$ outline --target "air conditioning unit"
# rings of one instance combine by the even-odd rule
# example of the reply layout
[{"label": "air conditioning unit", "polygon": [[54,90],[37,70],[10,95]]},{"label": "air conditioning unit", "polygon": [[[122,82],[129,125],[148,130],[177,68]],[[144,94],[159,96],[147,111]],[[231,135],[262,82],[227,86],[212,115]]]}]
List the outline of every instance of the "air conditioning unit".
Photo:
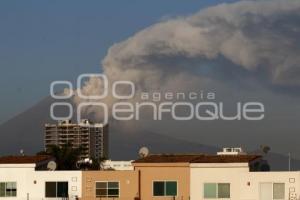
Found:
[{"label": "air conditioning unit", "polygon": [[226,147],[228,148],[223,148],[223,151],[221,152],[217,152],[217,155],[244,155],[246,154],[242,149],[241,147],[236,147],[230,148]]}]

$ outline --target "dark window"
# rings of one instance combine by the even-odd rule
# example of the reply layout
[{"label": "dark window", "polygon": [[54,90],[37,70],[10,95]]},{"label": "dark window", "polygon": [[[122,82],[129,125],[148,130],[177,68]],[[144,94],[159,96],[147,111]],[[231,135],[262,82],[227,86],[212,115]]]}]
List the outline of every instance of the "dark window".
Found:
[{"label": "dark window", "polygon": [[68,197],[68,182],[58,182],[57,185],[57,197]]},{"label": "dark window", "polygon": [[108,189],[108,196],[111,197],[118,197],[119,195],[119,189]]},{"label": "dark window", "polygon": [[171,181],[173,182],[166,182],[166,196],[177,196],[177,182]]},{"label": "dark window", "polygon": [[45,186],[46,190],[46,197],[56,197],[56,182],[46,182],[46,188]]},{"label": "dark window", "polygon": [[177,196],[177,182],[175,181],[154,181],[153,184],[153,196]]},{"label": "dark window", "polygon": [[119,187],[119,182],[96,182],[96,197],[119,197],[120,194],[119,193],[120,188]]},{"label": "dark window", "polygon": [[5,183],[1,182],[3,183],[0,183],[0,197],[5,197],[5,189],[6,191]]},{"label": "dark window", "polygon": [[0,197],[16,197],[17,195],[17,186],[16,182],[0,182]]},{"label": "dark window", "polygon": [[153,183],[153,196],[164,196],[164,192],[165,188],[164,190],[165,183],[163,182],[157,182],[159,181]]},{"label": "dark window", "polygon": [[46,192],[45,197],[49,198],[64,197],[68,197],[68,182],[46,182],[45,185],[45,190]]}]

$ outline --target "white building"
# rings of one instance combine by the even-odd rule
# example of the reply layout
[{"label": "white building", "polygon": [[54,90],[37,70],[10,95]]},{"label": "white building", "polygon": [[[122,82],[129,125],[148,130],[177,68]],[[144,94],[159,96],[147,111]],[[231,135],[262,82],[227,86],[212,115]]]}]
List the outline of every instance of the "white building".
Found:
[{"label": "white building", "polygon": [[[271,172],[267,171],[261,172],[250,171],[250,162],[246,160],[240,159],[246,156],[245,153],[233,153],[235,150],[229,150],[227,154],[228,147],[222,153],[218,153],[219,158],[214,162],[203,162],[199,161],[190,163],[190,200],[220,199],[243,200],[296,200],[300,199],[300,172]],[[231,161],[226,160],[231,157],[236,159]],[[239,149],[238,152],[242,152]]]},{"label": "white building", "polygon": [[190,165],[191,169],[191,199],[199,200],[204,199],[215,199],[226,198],[234,200],[269,200],[278,199],[282,200],[287,199],[298,199],[300,194],[300,182],[299,184],[300,176],[300,172],[249,172],[249,168],[247,163],[232,163],[220,164],[222,163],[204,164],[193,163]]},{"label": "white building", "polygon": [[45,170],[47,163],[51,160],[46,156],[11,156],[9,157],[4,157],[0,158],[0,199],[29,200],[43,200],[67,197],[70,199],[76,199],[76,197],[81,197],[82,171],[49,171]]},{"label": "white building", "polygon": [[240,197],[241,200],[250,199],[271,200],[272,199],[281,199],[296,200],[300,199],[300,172],[251,172],[247,173],[241,174],[240,182],[236,184],[233,188],[233,192],[239,190],[241,194]]},{"label": "white building", "polygon": [[134,168],[132,164],[133,160],[129,161],[119,161],[105,160],[105,161],[101,163],[101,169],[108,170],[119,170],[117,171],[122,170],[120,171],[125,170],[134,170]]}]

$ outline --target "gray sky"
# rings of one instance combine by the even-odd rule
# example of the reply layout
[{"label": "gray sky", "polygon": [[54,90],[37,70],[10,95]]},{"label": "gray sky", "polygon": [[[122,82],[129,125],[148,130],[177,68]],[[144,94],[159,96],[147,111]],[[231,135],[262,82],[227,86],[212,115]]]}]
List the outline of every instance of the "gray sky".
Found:
[{"label": "gray sky", "polygon": [[[215,91],[217,100],[226,103],[229,111],[233,112],[235,103],[241,101],[258,101],[265,104],[265,120],[255,122],[243,121],[227,122],[223,121],[207,122],[192,121],[180,122],[170,120],[152,121],[146,118],[137,124],[136,128],[145,129],[207,144],[223,146],[240,145],[253,149],[262,144],[269,144],[274,149],[283,153],[292,152],[300,153],[298,145],[299,117],[300,107],[299,103],[300,75],[299,61],[300,28],[300,1],[289,0],[244,1],[233,4],[220,4],[225,1],[158,1],[93,1],[83,4],[78,1],[28,1],[24,2],[10,1],[0,1],[0,62],[1,70],[0,79],[1,105],[0,122],[3,122],[34,104],[42,98],[49,95],[49,85],[54,80],[69,80],[74,83],[80,73],[104,72],[113,81],[126,79],[134,82],[139,92],[168,91]],[[110,106],[115,101],[107,101]],[[90,90],[97,89],[91,85]]]},{"label": "gray sky", "polygon": [[111,45],[128,37],[139,30],[169,16],[185,15],[216,3],[225,2],[224,0],[178,1],[171,0],[161,1],[157,0],[149,1],[132,0],[124,1],[111,0],[82,2],[78,0],[56,1],[45,1],[31,0],[27,1],[3,0],[0,4],[0,67],[1,71],[0,76],[1,109],[0,116],[0,123],[5,121],[28,108],[49,94],[49,84],[55,80],[69,80],[74,82],[79,74],[84,73],[97,72],[101,71],[100,62],[106,54],[107,50]]}]

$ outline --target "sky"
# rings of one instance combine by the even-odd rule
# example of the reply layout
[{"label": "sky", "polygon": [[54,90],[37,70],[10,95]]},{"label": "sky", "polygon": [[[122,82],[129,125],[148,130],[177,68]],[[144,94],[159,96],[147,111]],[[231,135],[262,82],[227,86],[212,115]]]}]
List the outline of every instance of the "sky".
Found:
[{"label": "sky", "polygon": [[[110,83],[121,80],[129,80],[134,83],[136,90],[134,98],[127,101],[134,104],[140,102],[138,95],[144,92],[198,92],[202,90],[216,93],[215,102],[222,103],[226,114],[233,115],[238,110],[235,105],[239,102],[243,104],[250,102],[261,102],[264,106],[264,117],[259,120],[216,120],[212,121],[196,120],[179,121],[166,119],[151,121],[152,109],[147,113],[145,109],[139,123],[125,121],[124,125],[130,128],[152,131],[191,141],[196,141],[200,143],[222,146],[235,146],[239,144],[247,149],[257,149],[261,145],[269,144],[274,151],[284,153],[291,152],[299,154],[300,150],[297,143],[299,139],[300,97],[299,43],[300,39],[300,2],[292,0],[261,0],[259,1],[243,1],[227,4],[218,4],[201,10],[191,11],[188,16],[182,17],[166,15],[163,19],[141,29],[137,32],[111,46],[102,61],[103,72],[108,78]],[[94,78],[89,80],[81,90],[84,94],[93,95],[101,93],[101,79]],[[106,99],[99,101],[105,103],[111,110],[119,100],[109,95]],[[84,113],[96,112],[99,121],[104,116],[97,106],[85,108]],[[79,105],[86,100],[74,95],[75,102]],[[186,106],[180,113],[186,115],[190,113]],[[174,99],[175,103],[182,102],[182,99]],[[197,99],[195,103],[208,99]]]},{"label": "sky", "polygon": [[[219,121],[209,122],[193,120],[185,122],[171,121],[149,121],[146,114],[137,124],[133,119],[134,128],[168,134],[182,139],[221,146],[243,144],[254,150],[261,144],[269,144],[278,152],[300,152],[297,141],[299,141],[300,95],[299,45],[300,39],[300,2],[292,0],[267,0],[241,1],[231,4],[222,4],[236,1],[210,0],[178,0],[86,1],[30,1],[19,1],[9,0],[0,2],[0,94],[0,123],[4,122],[48,96],[51,82],[58,80],[67,80],[74,83],[81,73],[105,73],[111,81],[126,79],[132,81],[140,91],[152,92],[156,90],[163,92],[181,90],[185,92],[203,90],[216,92],[216,101],[226,102],[226,107],[231,113],[235,111],[234,103],[238,102],[259,101],[265,105],[265,119],[258,121]],[[88,94],[100,92],[97,80],[91,78],[82,90]],[[109,97],[104,101],[109,106],[113,106],[116,100]],[[74,104],[82,101],[75,94]],[[139,101],[133,98],[134,103]]]},{"label": "sky", "polygon": [[77,76],[83,73],[100,72],[100,63],[110,46],[130,36],[137,31],[161,20],[175,16],[184,16],[211,5],[226,1],[218,0],[202,0],[198,1],[190,0],[183,1],[179,0],[145,0],[115,1],[117,0],[83,1],[27,1],[5,0],[0,2],[0,84],[1,104],[0,123],[2,123],[28,108],[48,95],[50,83],[56,80],[67,80],[75,82]]}]

